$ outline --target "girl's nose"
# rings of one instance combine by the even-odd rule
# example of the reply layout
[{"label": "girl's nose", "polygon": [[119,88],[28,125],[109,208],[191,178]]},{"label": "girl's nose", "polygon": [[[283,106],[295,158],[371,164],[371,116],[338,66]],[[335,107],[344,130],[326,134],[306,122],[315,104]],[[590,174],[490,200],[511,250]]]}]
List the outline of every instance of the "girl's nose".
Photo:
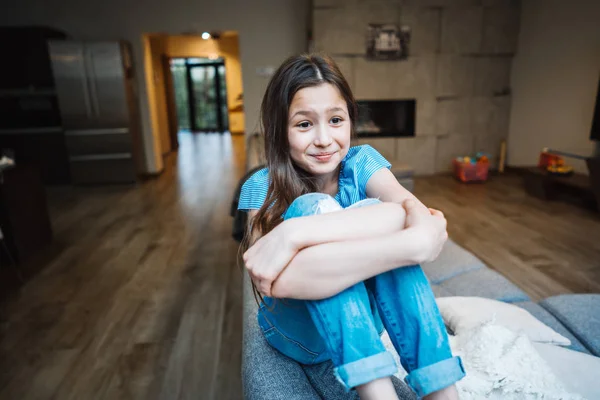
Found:
[{"label": "girl's nose", "polygon": [[328,127],[318,129],[314,142],[315,146],[324,147],[326,147],[330,145],[333,141],[332,135],[330,133]]}]

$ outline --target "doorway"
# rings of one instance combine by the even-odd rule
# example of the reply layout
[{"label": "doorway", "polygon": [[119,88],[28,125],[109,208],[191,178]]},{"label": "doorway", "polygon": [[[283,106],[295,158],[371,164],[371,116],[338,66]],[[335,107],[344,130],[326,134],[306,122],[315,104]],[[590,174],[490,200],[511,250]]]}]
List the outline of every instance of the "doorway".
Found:
[{"label": "doorway", "polygon": [[204,132],[218,132],[223,133],[229,130],[225,62],[223,58],[170,58],[170,69],[172,77],[177,118],[177,131]]}]

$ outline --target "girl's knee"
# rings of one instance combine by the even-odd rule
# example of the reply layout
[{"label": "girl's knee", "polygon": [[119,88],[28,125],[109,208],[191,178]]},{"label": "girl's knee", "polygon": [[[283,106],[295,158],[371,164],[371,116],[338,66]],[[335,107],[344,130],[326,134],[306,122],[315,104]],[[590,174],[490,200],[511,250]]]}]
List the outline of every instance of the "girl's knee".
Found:
[{"label": "girl's knee", "polygon": [[327,213],[341,210],[342,208],[338,202],[334,198],[327,194],[321,193],[308,193],[296,198],[288,208],[284,216],[284,219]]}]

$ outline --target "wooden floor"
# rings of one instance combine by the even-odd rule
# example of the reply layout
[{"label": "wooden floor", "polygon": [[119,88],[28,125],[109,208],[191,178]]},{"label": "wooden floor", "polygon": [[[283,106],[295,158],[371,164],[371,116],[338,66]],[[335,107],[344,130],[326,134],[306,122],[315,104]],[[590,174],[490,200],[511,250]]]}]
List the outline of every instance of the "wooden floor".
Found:
[{"label": "wooden floor", "polygon": [[[132,187],[88,188],[50,188],[49,201],[56,242],[19,292],[5,299],[0,308],[0,399],[240,399],[241,305],[241,275],[235,263],[237,244],[230,238],[231,222],[229,211],[231,196],[244,167],[244,144],[242,136],[216,135],[182,135],[179,155],[168,158],[166,172],[157,179]],[[461,185],[447,175],[416,179],[416,193],[427,205],[443,210],[448,217],[450,236],[520,286],[535,299],[561,293],[600,291],[600,215],[569,204],[543,202],[525,195],[518,176],[495,177],[485,185]]]},{"label": "wooden floor", "polygon": [[0,399],[241,399],[241,274],[236,265],[237,244],[231,237],[230,202],[238,179],[242,175],[245,161],[243,136],[213,135],[182,135],[179,156],[169,158],[167,171],[159,178],[133,187],[49,189],[52,220],[56,238],[55,253],[41,271],[24,286],[17,297],[11,298],[2,308],[0,339]]},{"label": "wooden floor", "polygon": [[485,184],[462,184],[447,176],[439,176],[417,179],[415,195],[430,207],[438,208],[444,212],[448,221],[448,231],[451,238],[481,258],[487,265],[501,273],[524,290],[534,300],[565,293],[600,293],[600,213],[565,202],[549,202],[532,197],[525,193],[521,176],[514,174],[495,176]]}]

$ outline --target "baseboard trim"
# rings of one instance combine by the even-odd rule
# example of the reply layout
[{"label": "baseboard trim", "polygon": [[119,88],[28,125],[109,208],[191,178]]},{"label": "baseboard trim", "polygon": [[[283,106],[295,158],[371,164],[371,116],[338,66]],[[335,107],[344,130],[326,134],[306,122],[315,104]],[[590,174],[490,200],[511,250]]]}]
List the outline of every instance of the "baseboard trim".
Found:
[{"label": "baseboard trim", "polygon": [[150,172],[142,173],[138,175],[141,181],[143,182],[151,180],[154,180],[161,176],[164,171],[156,172],[148,173]]}]

